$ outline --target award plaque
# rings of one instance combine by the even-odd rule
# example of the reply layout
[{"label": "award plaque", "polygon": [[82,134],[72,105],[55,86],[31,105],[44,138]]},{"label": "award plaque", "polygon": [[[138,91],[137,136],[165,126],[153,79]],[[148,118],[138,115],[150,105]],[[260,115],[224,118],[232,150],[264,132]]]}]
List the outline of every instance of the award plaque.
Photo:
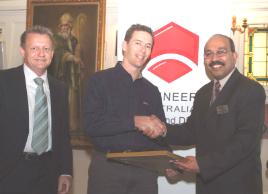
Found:
[{"label": "award plaque", "polygon": [[124,164],[131,165],[148,169],[149,170],[155,171],[159,173],[159,175],[163,175],[165,174],[165,170],[169,168],[176,169],[177,171],[177,169],[171,161],[174,160],[187,161],[187,159],[181,156],[172,153],[172,152],[164,150],[159,150],[161,151],[151,151],[131,152],[132,151],[124,152],[111,152],[106,154],[107,159],[119,162]]}]

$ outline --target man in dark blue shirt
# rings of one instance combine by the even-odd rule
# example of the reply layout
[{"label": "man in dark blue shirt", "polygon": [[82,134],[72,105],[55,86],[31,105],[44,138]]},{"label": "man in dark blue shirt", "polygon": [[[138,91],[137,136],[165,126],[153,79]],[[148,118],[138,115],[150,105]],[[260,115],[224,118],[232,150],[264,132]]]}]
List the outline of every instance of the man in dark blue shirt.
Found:
[{"label": "man in dark blue shirt", "polygon": [[[98,72],[89,79],[86,90],[84,109],[85,128],[95,149],[92,155],[91,165],[89,171],[88,194],[157,194],[158,190],[157,183],[157,173],[149,171],[144,169],[117,163],[105,160],[105,152],[157,150],[169,150],[168,146],[160,137],[153,139],[160,134],[164,134],[166,130],[164,123],[165,119],[160,93],[157,88],[144,78],[142,77],[141,72],[148,60],[150,56],[153,45],[153,32],[149,27],[139,24],[131,26],[126,33],[123,45],[123,61],[117,63],[115,67]],[[147,136],[153,137],[152,139]]]}]

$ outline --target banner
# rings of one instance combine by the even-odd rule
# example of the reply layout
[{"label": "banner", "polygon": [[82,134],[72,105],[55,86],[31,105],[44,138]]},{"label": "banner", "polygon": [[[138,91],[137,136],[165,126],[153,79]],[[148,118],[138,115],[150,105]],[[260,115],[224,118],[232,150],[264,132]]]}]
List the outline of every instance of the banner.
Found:
[{"label": "banner", "polygon": [[[215,33],[230,35],[231,17],[232,8],[229,1],[222,3],[222,1],[206,0],[200,2],[196,0],[179,1],[177,0],[153,1],[135,0],[119,0],[118,21],[119,21],[118,30],[118,55],[122,49],[121,45],[123,41],[126,30],[133,24],[139,23],[150,26],[154,32],[155,43],[150,60],[143,72],[143,76],[159,88],[162,98],[166,119],[168,123],[177,124],[184,123],[191,112],[195,94],[198,89],[209,81],[205,73],[203,62],[203,48],[208,38]],[[195,188],[194,175],[185,173],[174,181],[169,181],[164,177],[160,177],[158,181],[159,185],[159,194],[176,194],[180,193],[187,194],[195,194]],[[195,148],[188,149],[182,148],[174,152],[184,156],[191,155],[195,155]],[[117,59],[122,60],[121,54]]]}]

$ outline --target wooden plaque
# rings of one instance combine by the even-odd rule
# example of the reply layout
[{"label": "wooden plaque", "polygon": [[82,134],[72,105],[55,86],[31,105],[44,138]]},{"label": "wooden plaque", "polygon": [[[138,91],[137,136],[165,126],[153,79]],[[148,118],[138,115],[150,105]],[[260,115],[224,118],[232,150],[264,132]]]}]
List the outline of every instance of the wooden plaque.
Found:
[{"label": "wooden plaque", "polygon": [[159,151],[152,151],[132,152],[117,152],[107,153],[106,155],[107,159],[113,160],[122,163],[139,167],[145,168],[149,170],[155,171],[159,173],[159,175],[165,175],[165,169],[172,168],[172,169],[176,169],[176,167],[169,161],[174,160],[188,161],[187,160],[187,159],[181,156],[177,155],[165,150],[161,150]]}]

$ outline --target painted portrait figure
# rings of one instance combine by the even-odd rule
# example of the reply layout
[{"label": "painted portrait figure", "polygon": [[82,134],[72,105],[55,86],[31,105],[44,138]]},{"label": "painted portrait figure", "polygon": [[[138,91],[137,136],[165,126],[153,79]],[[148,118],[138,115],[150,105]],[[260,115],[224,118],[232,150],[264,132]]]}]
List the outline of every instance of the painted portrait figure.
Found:
[{"label": "painted portrait figure", "polygon": [[58,31],[54,36],[55,44],[55,51],[51,67],[49,71],[53,76],[63,81],[67,84],[69,92],[69,103],[70,131],[79,129],[80,125],[80,111],[81,81],[81,77],[83,67],[84,69],[84,64],[81,57],[81,48],[78,39],[74,36],[72,32],[73,26],[73,18],[70,13],[65,13],[59,18]]}]

